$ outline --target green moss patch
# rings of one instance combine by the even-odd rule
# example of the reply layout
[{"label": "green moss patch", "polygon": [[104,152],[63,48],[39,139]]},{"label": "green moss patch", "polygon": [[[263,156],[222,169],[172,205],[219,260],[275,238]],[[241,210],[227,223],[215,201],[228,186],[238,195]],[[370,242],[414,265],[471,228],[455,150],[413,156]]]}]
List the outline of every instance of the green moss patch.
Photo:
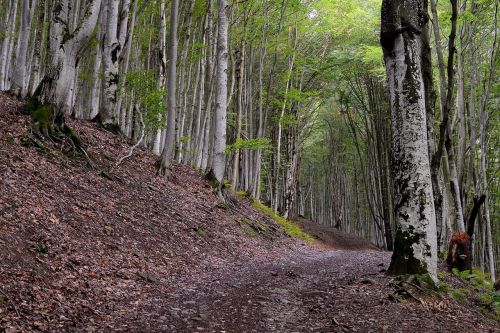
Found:
[{"label": "green moss patch", "polygon": [[477,268],[473,269],[460,272],[456,269],[452,269],[452,274],[460,279],[465,286],[461,288],[456,288],[448,287],[449,294],[455,299],[460,302],[465,302],[466,300],[470,300],[480,306],[483,314],[500,322],[500,293],[493,290],[493,284],[488,275],[482,272]]},{"label": "green moss patch", "polygon": [[263,204],[257,200],[253,200],[253,207],[262,212],[277,222],[282,227],[286,234],[293,238],[299,238],[304,240],[309,243],[313,243],[313,237],[308,234],[301,229],[299,225],[288,220],[276,213],[270,208]]},{"label": "green moss patch", "polygon": [[392,257],[391,264],[388,271],[390,274],[397,275],[414,274],[419,275],[427,273],[427,270],[423,263],[414,256],[412,245],[418,243],[422,235],[418,234],[411,225],[408,230],[397,229],[394,244],[394,251]]},{"label": "green moss patch", "polygon": [[266,238],[273,239],[273,233],[276,229],[271,228],[267,223],[259,221],[254,221],[250,219],[244,217],[241,221],[243,222],[243,227],[248,236],[252,237],[261,236],[265,237]]}]

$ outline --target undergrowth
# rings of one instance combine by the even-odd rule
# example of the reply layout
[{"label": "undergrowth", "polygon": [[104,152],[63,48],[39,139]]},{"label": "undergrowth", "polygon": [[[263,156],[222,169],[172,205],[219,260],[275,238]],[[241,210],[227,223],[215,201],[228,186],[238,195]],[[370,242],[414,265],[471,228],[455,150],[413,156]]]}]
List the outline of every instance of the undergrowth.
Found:
[{"label": "undergrowth", "polygon": [[498,291],[494,291],[493,284],[488,275],[482,272],[477,267],[471,270],[461,271],[454,269],[452,270],[452,274],[461,280],[465,285],[461,288],[455,288],[449,285],[445,286],[450,296],[459,302],[464,302],[470,300],[480,306],[482,313],[500,322],[500,294]]},{"label": "undergrowth", "polygon": [[265,222],[253,221],[247,218],[243,218],[242,220],[244,227],[245,232],[246,232],[249,237],[255,237],[259,235],[260,235],[266,238],[273,239],[273,235],[272,233],[273,231]]},{"label": "undergrowth", "polygon": [[265,214],[274,220],[281,225],[285,232],[287,234],[291,237],[295,238],[299,238],[304,240],[309,243],[313,243],[313,237],[308,234],[301,229],[299,225],[288,220],[276,213],[270,208],[259,201],[260,200],[252,199],[253,207]]},{"label": "undergrowth", "polygon": [[[460,271],[453,269],[451,273],[445,272],[438,272],[439,282],[435,284],[428,274],[418,275],[403,275],[397,277],[389,284],[395,288],[395,292],[390,295],[390,299],[397,301],[401,299],[410,298],[421,301],[416,295],[433,295],[441,297],[440,295],[445,294],[459,303],[469,304],[472,303],[479,307],[484,315],[500,322],[500,292],[494,291],[492,283],[488,275],[482,272],[478,269]],[[454,280],[449,278],[455,277]]]}]

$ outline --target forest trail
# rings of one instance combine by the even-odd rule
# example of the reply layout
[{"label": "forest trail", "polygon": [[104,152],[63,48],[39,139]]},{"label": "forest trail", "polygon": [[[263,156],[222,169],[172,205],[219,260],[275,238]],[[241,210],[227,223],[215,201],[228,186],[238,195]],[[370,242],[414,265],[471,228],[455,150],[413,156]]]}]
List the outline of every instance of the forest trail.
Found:
[{"label": "forest trail", "polygon": [[40,140],[32,130],[30,117],[21,114],[22,103],[0,92],[0,332],[166,332],[179,333],[204,332],[233,333],[256,332],[495,332],[497,323],[481,314],[479,307],[471,303],[461,303],[446,296],[420,295],[415,299],[410,298],[395,300],[392,279],[384,274],[391,253],[377,250],[370,242],[299,218],[299,225],[317,239],[313,244],[288,236],[278,223],[253,207],[249,199],[237,199],[230,208],[220,203],[203,176],[185,166],[175,166],[172,179],[168,181],[155,173],[156,156],[141,147],[122,165],[116,167],[116,161],[128,152],[130,145],[125,139],[108,132],[89,122],[68,120],[80,137],[94,165],[90,167],[85,158]]},{"label": "forest trail", "polygon": [[[160,317],[171,324],[170,331],[187,332],[339,332],[346,331],[378,331],[385,325],[389,328],[390,322],[382,323],[378,319],[376,306],[379,312],[384,305],[379,304],[374,284],[380,284],[373,278],[389,260],[389,253],[368,250],[330,250],[315,252],[290,258],[285,258],[269,264],[242,268],[225,275],[218,276],[202,285],[172,296],[175,306]],[[161,320],[153,323],[152,327],[161,327]]]},{"label": "forest trail", "polygon": [[237,265],[235,269],[225,273],[211,275],[202,281],[196,278],[183,283],[184,287],[162,299],[154,300],[121,329],[125,331],[144,332],[211,332],[215,333],[244,332],[261,332],[294,333],[317,332],[327,333],[340,332],[396,332],[405,333],[438,332],[498,332],[495,322],[487,320],[475,310],[456,303],[447,304],[445,300],[425,296],[418,302],[412,300],[394,301],[390,296],[394,291],[389,278],[383,273],[390,261],[390,253],[369,248],[351,250],[330,248],[332,244],[325,244],[309,253],[279,259],[271,263],[252,265]]}]

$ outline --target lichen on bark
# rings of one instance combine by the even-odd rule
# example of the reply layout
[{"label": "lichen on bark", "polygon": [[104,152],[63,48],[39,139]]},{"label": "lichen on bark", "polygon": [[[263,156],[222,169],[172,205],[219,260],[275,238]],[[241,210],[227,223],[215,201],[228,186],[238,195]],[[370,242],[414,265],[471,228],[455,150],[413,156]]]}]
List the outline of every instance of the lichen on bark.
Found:
[{"label": "lichen on bark", "polygon": [[423,52],[428,51],[422,40],[422,32],[425,23],[421,1],[384,0],[382,10],[381,44],[383,48],[386,66],[392,119],[392,168],[394,183],[395,212],[397,228],[394,250],[389,273],[396,274],[428,274],[437,281],[437,251],[435,217],[433,202],[427,134],[425,89],[422,68]]}]

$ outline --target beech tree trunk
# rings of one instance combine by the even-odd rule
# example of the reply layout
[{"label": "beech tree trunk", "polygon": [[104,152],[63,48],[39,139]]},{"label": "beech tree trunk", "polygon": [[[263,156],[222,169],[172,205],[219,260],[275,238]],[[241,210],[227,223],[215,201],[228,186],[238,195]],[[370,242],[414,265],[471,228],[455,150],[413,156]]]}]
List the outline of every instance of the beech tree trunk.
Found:
[{"label": "beech tree trunk", "polygon": [[117,124],[118,122],[116,118],[117,114],[116,106],[118,97],[117,96],[120,78],[119,67],[119,61],[126,36],[128,21],[128,14],[130,6],[130,0],[103,0],[107,2],[104,8],[107,12],[106,20],[105,35],[103,51],[104,61],[104,91],[102,101],[101,122],[106,125]]},{"label": "beech tree trunk", "polygon": [[176,103],[177,63],[177,56],[178,42],[177,38],[178,18],[178,14],[179,0],[171,0],[170,25],[170,34],[169,57],[168,80],[167,102],[168,112],[166,131],[166,133],[161,163],[166,175],[169,175],[168,169],[170,168],[174,154],[176,131]]},{"label": "beech tree trunk", "polygon": [[395,215],[397,226],[394,250],[389,271],[393,274],[416,274],[427,273],[437,281],[437,251],[435,213],[434,209],[427,138],[425,99],[425,92],[421,67],[423,47],[421,32],[424,26],[424,14],[421,0],[383,0],[382,11],[381,44],[383,48],[387,73],[392,119],[393,140],[392,149],[392,166],[395,190]]},{"label": "beech tree trunk", "polygon": [[42,104],[51,104],[54,108],[56,118],[71,112],[71,106],[70,101],[72,86],[72,82],[75,76],[77,63],[85,46],[89,40],[94,29],[98,18],[101,0],[97,0],[87,1],[86,12],[81,16],[84,18],[79,27],[73,31],[68,31],[67,23],[69,18],[67,9],[69,0],[57,0],[54,4],[51,18],[50,29],[50,48],[52,57],[48,68],[43,79],[35,92],[35,98]]},{"label": "beech tree trunk", "polygon": [[[20,44],[18,47],[18,53],[16,58],[16,62],[12,79],[12,83],[11,92],[15,95],[22,97],[25,97],[27,93],[26,77],[28,45],[30,37],[31,30],[30,17],[30,9],[29,0],[23,0],[23,5],[21,17],[21,24],[20,39],[19,37]],[[36,6],[36,2],[33,0],[32,6]]]},{"label": "beech tree trunk", "polygon": [[227,6],[226,0],[218,0],[218,25],[217,48],[216,90],[215,111],[215,127],[213,131],[214,140],[214,144],[212,164],[212,170],[220,188],[224,182],[226,138],[227,101],[227,79],[228,57],[228,29]]},{"label": "beech tree trunk", "polygon": [[7,90],[9,87],[9,68],[12,56],[13,45],[14,41],[12,36],[14,35],[16,24],[15,25],[18,5],[18,0],[11,0],[9,10],[6,15],[7,21],[6,37],[3,40],[2,45],[0,61],[0,90]]}]

